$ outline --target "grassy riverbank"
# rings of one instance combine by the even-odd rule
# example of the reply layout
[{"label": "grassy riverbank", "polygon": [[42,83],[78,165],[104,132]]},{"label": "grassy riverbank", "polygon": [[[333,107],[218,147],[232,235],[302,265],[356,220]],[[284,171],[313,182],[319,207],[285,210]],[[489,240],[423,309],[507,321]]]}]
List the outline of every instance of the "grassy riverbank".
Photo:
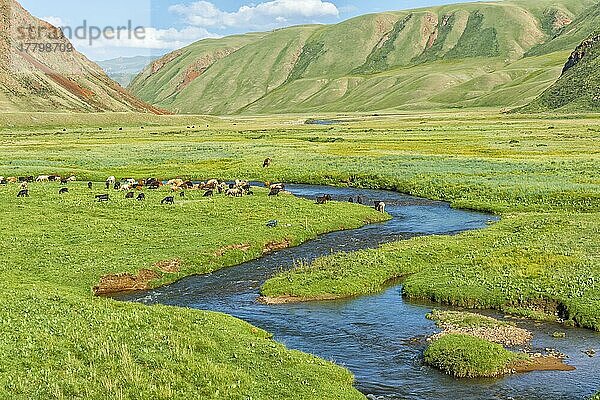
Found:
[{"label": "grassy riverbank", "polygon": [[[598,329],[600,310],[599,226],[600,222],[600,155],[597,150],[599,120],[593,116],[559,119],[452,112],[415,116],[334,116],[349,122],[332,126],[307,126],[303,122],[311,116],[244,118],[207,121],[197,117],[165,117],[141,127],[138,116],[121,116],[111,123],[111,115],[48,120],[27,114],[0,128],[0,175],[75,174],[81,180],[104,180],[108,175],[143,177],[235,178],[389,188],[426,197],[451,201],[454,205],[501,213],[503,220],[489,229],[451,237],[429,237],[391,244],[377,250],[318,260],[321,268],[297,271],[269,283],[272,295],[333,292],[341,296],[377,291],[389,277],[410,274],[405,287],[407,295],[478,307],[497,307],[537,315],[561,305],[577,323]],[[291,198],[267,199],[263,191],[254,198],[206,200],[191,195],[171,208],[158,207],[159,194],[142,204],[118,199],[107,205],[94,204],[85,187],[78,184],[69,196],[58,198],[58,186],[32,186],[32,198],[17,201],[14,187],[0,188],[2,297],[0,316],[7,321],[1,345],[5,353],[0,370],[2,397],[7,397],[166,398],[213,397],[292,398],[360,398],[351,387],[352,377],[344,370],[309,356],[289,351],[265,338],[269,335],[227,316],[167,307],[146,307],[93,298],[90,291],[102,275],[151,268],[157,261],[181,259],[180,273],[164,273],[160,283],[238,263],[261,254],[267,243],[291,239],[294,244],[328,230],[356,226],[375,217],[371,210],[353,208],[348,204],[331,204],[321,207]],[[263,225],[270,219],[279,219],[279,228],[271,231]],[[275,159],[272,167],[264,170],[261,163],[267,156]],[[251,244],[247,252],[229,246]],[[214,255],[229,247],[222,257]]]},{"label": "grassy riverbank", "polygon": [[[371,209],[354,205],[332,203],[322,206],[286,195],[269,199],[266,190],[257,189],[254,197],[204,199],[201,192],[188,191],[184,200],[177,197],[175,206],[161,206],[160,201],[168,192],[147,192],[146,202],[124,199],[124,193],[111,191],[112,201],[106,204],[95,203],[93,197],[104,189],[89,190],[84,183],[69,184],[70,193],[58,196],[59,183],[30,184],[31,198],[16,199],[17,184],[0,187],[1,220],[0,268],[2,272],[0,317],[3,321],[1,347],[4,355],[0,360],[0,397],[5,398],[242,398],[270,399],[274,397],[303,399],[317,397],[319,393],[333,393],[340,398],[361,398],[352,387],[353,378],[347,371],[323,360],[287,349],[271,340],[269,334],[233,318],[219,314],[166,307],[148,307],[92,297],[91,289],[105,274],[134,273],[141,269],[151,269],[163,276],[151,284],[161,284],[192,274],[208,272],[258,257],[278,243],[295,245],[328,231],[361,226],[366,222],[380,220],[384,216]],[[179,271],[165,272],[154,266],[158,261],[180,259]],[[279,221],[279,227],[269,229],[265,223],[273,218]]]},{"label": "grassy riverbank", "polygon": [[437,339],[425,350],[424,357],[426,363],[441,370],[446,373],[458,378],[493,377],[504,375],[510,372],[512,364],[527,357],[507,350],[501,345],[471,336],[458,334],[450,334]]},{"label": "grassy riverbank", "polygon": [[378,291],[392,277],[405,277],[404,294],[409,298],[430,300],[443,303],[474,308],[494,308],[513,313],[538,318],[555,318],[558,312],[563,319],[571,320],[584,327],[600,330],[600,252],[599,229],[600,213],[529,213],[525,214],[506,214],[501,221],[484,230],[447,237],[426,237],[385,245],[377,249],[347,254],[338,254],[319,259],[311,265],[282,274],[268,281],[262,288],[262,295],[274,297],[281,295],[309,298],[326,294],[330,297],[345,297]]}]

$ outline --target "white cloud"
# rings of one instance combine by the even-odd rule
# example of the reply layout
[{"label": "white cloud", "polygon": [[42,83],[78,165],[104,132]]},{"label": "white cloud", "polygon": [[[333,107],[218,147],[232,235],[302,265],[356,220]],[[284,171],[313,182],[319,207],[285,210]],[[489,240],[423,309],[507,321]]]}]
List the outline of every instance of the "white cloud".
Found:
[{"label": "white cloud", "polygon": [[239,28],[268,29],[290,24],[314,22],[321,18],[333,18],[338,17],[340,13],[335,4],[320,0],[275,0],[250,6],[241,6],[237,12],[222,11],[211,2],[202,0],[189,4],[179,4],[169,7],[170,12],[180,15],[190,25],[206,28]]},{"label": "white cloud", "polygon": [[123,31],[121,38],[109,38],[103,37],[93,40],[90,45],[89,39],[79,39],[73,38],[71,41],[77,50],[83,53],[90,58],[98,60],[124,56],[162,54],[169,51],[179,49],[199,40],[209,38],[216,38],[221,36],[208,32],[206,29],[197,27],[187,27],[180,30],[173,28],[167,29],[145,28],[144,38],[128,37],[127,31]]},{"label": "white cloud", "polygon": [[56,27],[61,27],[66,25],[64,21],[59,17],[55,16],[44,16],[46,17],[42,17],[41,19],[47,22]]},{"label": "white cloud", "polygon": [[79,49],[86,47],[91,48],[125,48],[148,49],[165,49],[170,50],[180,48],[202,39],[219,37],[203,28],[193,27],[187,27],[180,30],[173,28],[166,29],[144,28],[144,34],[138,38],[133,35],[128,35],[127,31],[123,31],[120,38],[110,38],[104,37],[94,40],[90,43],[88,39],[72,39],[75,46]]}]

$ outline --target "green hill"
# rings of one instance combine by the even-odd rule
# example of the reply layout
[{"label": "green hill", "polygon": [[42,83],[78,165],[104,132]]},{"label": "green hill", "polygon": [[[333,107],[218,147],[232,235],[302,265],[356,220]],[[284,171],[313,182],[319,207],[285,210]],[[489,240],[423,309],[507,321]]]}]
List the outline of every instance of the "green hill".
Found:
[{"label": "green hill", "polygon": [[515,0],[511,1],[458,4],[361,16],[335,25],[316,25],[292,27],[271,32],[204,40],[168,55],[148,66],[130,85],[131,91],[145,101],[176,112],[213,114],[315,112],[340,112],[468,107],[517,107],[527,104],[556,81],[571,50],[581,41],[578,34],[593,25],[594,17],[585,12],[596,3],[591,0]]},{"label": "green hill", "polygon": [[600,30],[582,42],[570,56],[558,81],[545,91],[528,106],[521,111],[545,111],[559,109],[567,111],[600,111]]}]

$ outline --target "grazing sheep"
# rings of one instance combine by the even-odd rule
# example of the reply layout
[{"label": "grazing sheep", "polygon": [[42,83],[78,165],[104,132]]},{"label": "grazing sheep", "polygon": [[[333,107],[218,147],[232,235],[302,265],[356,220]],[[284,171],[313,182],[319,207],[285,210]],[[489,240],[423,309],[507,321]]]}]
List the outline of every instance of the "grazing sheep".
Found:
[{"label": "grazing sheep", "polygon": [[135,179],[131,178],[126,178],[128,179],[124,179],[124,180],[128,185],[133,186],[137,183]]},{"label": "grazing sheep", "polygon": [[13,183],[13,184],[18,182],[18,178],[14,177],[11,177],[7,178],[7,180],[8,183]]},{"label": "grazing sheep", "polygon": [[271,189],[279,189],[279,191],[285,191],[285,184],[281,183],[275,183],[277,184],[272,184],[268,187]]},{"label": "grazing sheep", "polygon": [[140,193],[137,197],[137,200],[140,201],[144,201],[145,199],[146,198],[144,193]]},{"label": "grazing sheep", "polygon": [[49,181],[54,182],[61,181],[62,179],[62,177],[57,175],[50,175],[49,177]]},{"label": "grazing sheep", "polygon": [[250,187],[249,182],[244,180],[237,180],[236,179],[234,188],[240,188],[245,190]]},{"label": "grazing sheep", "polygon": [[204,186],[205,189],[212,189],[212,190],[216,189],[219,185],[219,181],[216,179],[212,179],[207,182],[206,183]]},{"label": "grazing sheep", "polygon": [[29,197],[29,191],[26,189],[22,189],[24,190],[20,190],[17,195],[17,198]]},{"label": "grazing sheep", "polygon": [[272,162],[272,159],[270,158],[268,158],[264,160],[263,164],[263,168],[267,168],[271,166]]},{"label": "grazing sheep", "polygon": [[66,179],[61,179],[60,183],[64,185],[67,184],[69,181]]},{"label": "grazing sheep", "polygon": [[67,188],[61,188],[59,191],[59,195],[61,195],[65,194],[69,192],[69,189]]},{"label": "grazing sheep", "polygon": [[386,205],[385,203],[381,201],[377,201],[376,203],[375,201],[375,208],[378,212],[385,213],[385,209]]},{"label": "grazing sheep", "polygon": [[122,185],[120,189],[123,191],[130,191],[131,189],[131,185],[129,184],[124,184],[126,185]]},{"label": "grazing sheep", "polygon": [[161,202],[161,204],[168,204],[173,205],[174,203],[174,197],[170,196],[169,197],[165,197]]},{"label": "grazing sheep", "polygon": [[278,226],[278,221],[276,220],[272,220],[268,222],[267,222],[266,226],[270,228],[274,228]]},{"label": "grazing sheep", "polygon": [[109,200],[109,195],[107,194],[103,194],[95,196],[95,199],[99,202],[108,202]]},{"label": "grazing sheep", "polygon": [[134,192],[129,192],[125,195],[125,199],[133,199],[134,197]]},{"label": "grazing sheep", "polygon": [[38,182],[49,182],[50,180],[50,176],[45,175],[41,175],[37,177],[35,181]]},{"label": "grazing sheep", "polygon": [[181,179],[172,179],[167,182],[167,185],[171,186],[175,186],[179,187],[183,185],[184,183],[185,182]]},{"label": "grazing sheep", "polygon": [[235,188],[227,190],[226,195],[230,197],[243,197],[243,190],[240,188]]},{"label": "grazing sheep", "polygon": [[106,181],[107,185],[112,186],[114,186],[116,182],[116,178],[113,176],[109,176],[111,177],[108,177]]},{"label": "grazing sheep", "polygon": [[26,181],[22,181],[24,182],[21,182],[20,187],[21,190],[25,190],[28,189],[28,183]]},{"label": "grazing sheep", "polygon": [[331,195],[327,195],[329,194],[323,196],[317,197],[317,204],[321,205],[326,204],[330,201],[332,201],[332,199]]},{"label": "grazing sheep", "polygon": [[87,188],[91,190],[93,188],[93,184],[90,180],[90,182],[88,182],[87,186],[89,187]]},{"label": "grazing sheep", "polygon": [[77,180],[76,176],[73,175],[68,178],[67,179],[68,182],[73,182],[77,181]]},{"label": "grazing sheep", "polygon": [[1,176],[0,177],[0,185],[7,185],[8,183],[7,179],[5,177]]},{"label": "grazing sheep", "polygon": [[271,188],[270,190],[269,197],[278,196],[282,190],[278,188]]},{"label": "grazing sheep", "polygon": [[213,197],[214,195],[214,191],[212,190],[208,190],[204,193],[203,197]]},{"label": "grazing sheep", "polygon": [[121,188],[121,184],[120,182],[116,182],[114,185],[114,190],[119,190]]},{"label": "grazing sheep", "polygon": [[152,190],[156,190],[160,188],[161,184],[161,183],[157,181],[153,181],[148,185],[148,189]]},{"label": "grazing sheep", "polygon": [[217,190],[218,194],[222,194],[222,193],[226,192],[227,188],[227,184],[225,183],[221,183],[221,184],[217,186]]}]

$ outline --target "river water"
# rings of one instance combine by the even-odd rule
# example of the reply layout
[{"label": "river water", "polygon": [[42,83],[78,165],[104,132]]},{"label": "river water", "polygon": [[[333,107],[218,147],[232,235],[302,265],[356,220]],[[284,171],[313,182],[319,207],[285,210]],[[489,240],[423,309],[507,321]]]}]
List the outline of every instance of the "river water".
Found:
[{"label": "river water", "polygon": [[[346,201],[360,197],[367,204],[384,200],[393,219],[385,223],[368,225],[359,229],[330,233],[294,248],[285,249],[262,258],[206,275],[189,277],[171,285],[150,291],[112,296],[123,301],[135,301],[147,304],[162,304],[222,312],[235,316],[272,333],[275,339],[291,348],[314,354],[348,368],[356,376],[356,387],[371,399],[506,399],[549,400],[584,399],[600,389],[600,356],[590,357],[583,353],[589,349],[600,350],[600,334],[587,330],[563,327],[557,324],[515,320],[518,325],[535,332],[531,350],[557,349],[568,356],[568,363],[576,367],[574,372],[537,372],[513,375],[500,379],[456,380],[422,363],[422,353],[426,345],[424,337],[436,331],[435,324],[424,317],[434,305],[405,302],[401,295],[401,285],[391,287],[379,294],[344,300],[285,305],[267,306],[256,302],[261,284],[278,271],[292,267],[297,260],[310,261],[327,254],[375,247],[383,243],[424,235],[456,234],[464,231],[483,228],[498,219],[492,215],[452,209],[446,203],[417,198],[388,191],[297,185],[290,185],[288,189],[295,195],[314,199],[317,195],[330,194],[335,200]],[[556,331],[567,332],[564,339],[553,338],[551,334]],[[504,316],[487,313],[500,319]]]}]

